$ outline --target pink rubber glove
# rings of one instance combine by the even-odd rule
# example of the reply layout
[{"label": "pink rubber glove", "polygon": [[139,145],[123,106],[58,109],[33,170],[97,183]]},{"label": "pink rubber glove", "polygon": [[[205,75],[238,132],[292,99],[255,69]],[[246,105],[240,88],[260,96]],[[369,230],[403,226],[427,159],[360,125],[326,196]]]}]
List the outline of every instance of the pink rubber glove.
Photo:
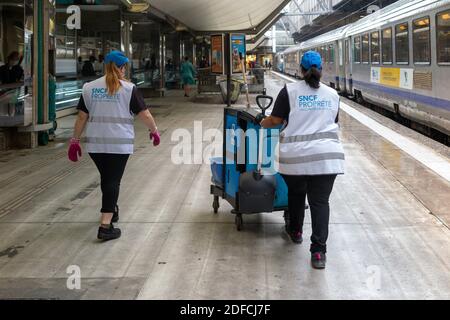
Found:
[{"label": "pink rubber glove", "polygon": [[68,158],[73,162],[77,162],[82,155],[82,152],[80,144],[78,139],[72,138],[70,141],[70,145],[68,151]]},{"label": "pink rubber glove", "polygon": [[160,134],[157,129],[154,133],[150,133],[150,140],[153,140],[153,144],[155,147],[159,145],[160,143]]}]

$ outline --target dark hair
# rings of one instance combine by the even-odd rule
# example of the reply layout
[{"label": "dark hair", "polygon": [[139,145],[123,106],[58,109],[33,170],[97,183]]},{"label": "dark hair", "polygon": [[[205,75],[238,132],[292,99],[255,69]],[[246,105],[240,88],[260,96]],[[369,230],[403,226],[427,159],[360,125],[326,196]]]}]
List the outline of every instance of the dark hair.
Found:
[{"label": "dark hair", "polygon": [[17,57],[18,60],[20,58],[19,53],[18,51],[14,51],[12,52],[7,56],[7,60],[8,62],[12,60]]},{"label": "dark hair", "polygon": [[316,89],[320,87],[320,82],[322,75],[322,71],[316,67],[314,66],[307,70],[302,66],[303,80],[312,88]]},{"label": "dark hair", "polygon": [[185,56],[184,60],[187,61],[189,61],[189,57],[187,56]]}]

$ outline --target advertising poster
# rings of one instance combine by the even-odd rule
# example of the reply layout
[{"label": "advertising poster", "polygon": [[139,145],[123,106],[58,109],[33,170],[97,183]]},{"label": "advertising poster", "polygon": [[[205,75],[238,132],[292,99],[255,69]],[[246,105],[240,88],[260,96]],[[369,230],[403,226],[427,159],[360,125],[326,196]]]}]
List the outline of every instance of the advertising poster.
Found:
[{"label": "advertising poster", "polygon": [[212,35],[211,38],[211,72],[217,74],[223,74],[224,72],[224,50],[223,35]]},{"label": "advertising poster", "polygon": [[411,90],[413,89],[414,71],[413,69],[393,68],[371,67],[371,82],[387,86]]},{"label": "advertising poster", "polygon": [[244,60],[245,62],[246,50],[246,42],[245,35],[243,34],[232,34],[231,37],[231,42],[232,72],[233,74],[238,73],[243,73],[242,66],[242,62],[240,61]]},{"label": "advertising poster", "polygon": [[400,69],[398,68],[381,68],[381,78],[380,83],[387,86],[398,87],[400,86]]}]

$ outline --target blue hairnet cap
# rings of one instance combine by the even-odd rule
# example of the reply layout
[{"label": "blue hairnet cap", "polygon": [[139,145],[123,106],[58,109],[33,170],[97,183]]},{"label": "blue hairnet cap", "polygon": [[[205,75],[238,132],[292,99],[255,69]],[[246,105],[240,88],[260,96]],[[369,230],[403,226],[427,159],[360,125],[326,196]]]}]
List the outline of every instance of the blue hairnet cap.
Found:
[{"label": "blue hairnet cap", "polygon": [[112,62],[118,67],[122,67],[125,64],[129,62],[129,60],[125,55],[123,52],[114,50],[115,51],[111,51],[107,56],[106,54],[105,60],[104,60],[106,64]]},{"label": "blue hairnet cap", "polygon": [[308,70],[312,67],[317,67],[315,68],[321,69],[322,67],[322,61],[321,57],[319,53],[315,51],[309,51],[305,53],[304,54],[302,58],[301,65],[307,70]]}]

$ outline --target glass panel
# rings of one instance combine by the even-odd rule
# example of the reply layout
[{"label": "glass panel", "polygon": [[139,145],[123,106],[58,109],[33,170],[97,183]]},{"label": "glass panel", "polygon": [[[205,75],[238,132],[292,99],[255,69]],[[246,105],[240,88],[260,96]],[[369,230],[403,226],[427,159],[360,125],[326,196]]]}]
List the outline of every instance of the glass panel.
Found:
[{"label": "glass panel", "polygon": [[369,63],[369,34],[364,34],[362,37],[362,62],[365,63]]},{"label": "glass panel", "polygon": [[396,48],[396,63],[399,64],[409,64],[409,34],[408,23],[404,23],[402,24],[396,25],[395,29],[396,35],[395,34]]},{"label": "glass panel", "polygon": [[354,38],[354,62],[356,63],[360,63],[361,61],[361,38],[362,37],[358,36]]},{"label": "glass panel", "polygon": [[437,15],[437,57],[438,63],[450,63],[450,11],[446,11],[448,12],[441,13]]},{"label": "glass panel", "polygon": [[371,35],[371,60],[372,64],[379,64],[380,62],[380,52],[379,37],[379,33],[378,31],[376,32],[372,32]]},{"label": "glass panel", "polygon": [[382,31],[382,62],[385,64],[392,64],[393,61],[392,56],[392,28],[387,28]]},{"label": "glass panel", "polygon": [[428,17],[424,17],[413,22],[413,59],[414,63],[423,64],[429,64],[431,61],[430,35],[430,21]]},{"label": "glass panel", "polygon": [[32,120],[32,72],[33,10],[33,1],[12,0],[2,4],[0,12],[0,125],[5,127],[30,124]]},{"label": "glass panel", "polygon": [[54,22],[55,44],[56,42],[55,55],[56,99],[56,109],[59,110],[76,106],[81,95],[83,84],[93,80],[103,75],[104,70],[103,60],[105,55],[112,50],[116,49],[120,49],[121,35],[120,30],[120,11],[117,7],[100,4],[85,5],[81,6],[81,30],[67,28],[67,19],[69,16],[66,12],[69,2],[58,1],[56,5],[56,12]]},{"label": "glass panel", "polygon": [[334,45],[329,45],[328,48],[329,59],[327,60],[331,63],[334,63],[335,59]]}]

